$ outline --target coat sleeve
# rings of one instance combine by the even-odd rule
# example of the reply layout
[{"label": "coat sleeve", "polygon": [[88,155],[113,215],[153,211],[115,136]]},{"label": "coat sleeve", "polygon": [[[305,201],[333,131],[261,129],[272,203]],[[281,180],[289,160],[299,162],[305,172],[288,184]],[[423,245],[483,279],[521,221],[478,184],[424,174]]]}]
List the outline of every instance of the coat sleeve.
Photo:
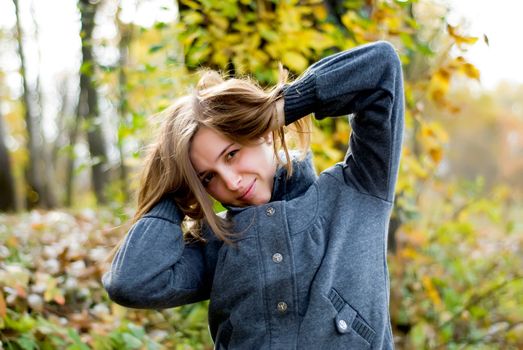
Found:
[{"label": "coat sleeve", "polygon": [[401,64],[398,56],[392,45],[386,42],[375,42],[329,56],[312,65],[297,81],[284,87],[285,113],[285,123],[289,124],[313,112],[317,120],[330,116],[350,115],[349,119],[352,129],[348,151],[343,167],[345,182],[360,191],[390,202],[394,200],[394,192],[399,166],[403,134],[404,100]]},{"label": "coat sleeve", "polygon": [[163,199],[152,210],[137,221],[130,230],[112,262],[110,270],[103,275],[102,282],[112,300],[124,306],[136,308],[167,308],[195,302],[209,298],[212,266],[208,266],[205,254],[205,247],[201,244],[188,244],[184,242],[180,225],[183,218],[182,213],[171,199]]}]

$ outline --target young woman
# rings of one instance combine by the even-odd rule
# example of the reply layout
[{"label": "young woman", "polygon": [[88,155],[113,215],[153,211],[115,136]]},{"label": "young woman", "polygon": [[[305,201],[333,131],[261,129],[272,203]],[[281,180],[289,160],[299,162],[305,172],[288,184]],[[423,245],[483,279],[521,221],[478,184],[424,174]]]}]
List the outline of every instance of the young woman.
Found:
[{"label": "young woman", "polygon": [[[167,113],[160,136],[152,148],[144,170],[135,222],[116,254],[109,272],[104,275],[103,282],[111,298],[124,306],[140,308],[165,308],[210,299],[209,312],[210,333],[218,349],[392,349],[393,343],[389,313],[389,287],[386,257],[386,239],[400,157],[403,128],[403,93],[401,65],[394,48],[386,42],[378,42],[329,56],[312,65],[296,82],[265,92],[250,82],[236,79],[222,81],[213,74],[202,80],[195,94],[180,98]],[[303,133],[307,129],[303,117],[312,113],[318,120],[330,116],[350,115],[352,134],[346,159],[316,176],[309,153],[304,159],[292,157],[287,150],[284,127],[293,125]],[[229,209],[223,217],[213,214],[211,196]],[[199,239],[185,240],[181,232],[190,232]]]}]

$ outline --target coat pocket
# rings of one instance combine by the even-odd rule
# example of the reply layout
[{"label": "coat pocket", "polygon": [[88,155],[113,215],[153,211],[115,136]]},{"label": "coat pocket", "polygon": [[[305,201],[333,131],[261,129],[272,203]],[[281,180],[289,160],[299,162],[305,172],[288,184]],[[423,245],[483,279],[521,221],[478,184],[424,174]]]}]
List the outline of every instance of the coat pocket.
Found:
[{"label": "coat pocket", "polygon": [[335,289],[331,289],[328,297],[334,307],[337,311],[334,321],[337,332],[341,334],[349,334],[354,331],[357,334],[370,345],[371,345],[376,333],[372,328],[354,308],[350,305],[339,295]]},{"label": "coat pocket", "polygon": [[233,329],[231,322],[227,320],[221,324],[218,329],[214,350],[227,350],[228,348],[232,333]]}]

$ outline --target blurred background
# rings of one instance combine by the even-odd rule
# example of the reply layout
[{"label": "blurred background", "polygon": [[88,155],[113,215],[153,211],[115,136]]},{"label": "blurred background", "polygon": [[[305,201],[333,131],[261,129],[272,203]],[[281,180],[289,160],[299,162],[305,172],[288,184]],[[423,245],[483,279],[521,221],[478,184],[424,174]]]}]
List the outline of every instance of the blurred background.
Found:
[{"label": "blurred background", "polygon": [[[190,305],[175,309],[141,311],[122,308],[109,301],[99,282],[110,250],[125,233],[135,208],[134,194],[144,150],[155,126],[150,117],[167,107],[178,96],[190,92],[202,66],[220,70],[232,76],[252,76],[264,87],[277,82],[279,61],[295,76],[321,57],[368,42],[386,40],[394,44],[402,60],[405,78],[406,130],[400,174],[389,233],[389,267],[391,271],[390,311],[397,349],[523,349],[523,69],[523,47],[518,36],[523,32],[522,1],[424,0],[97,0],[0,0],[0,344],[7,349],[213,349],[207,328],[207,303]],[[315,123],[312,147],[319,172],[343,157],[350,132],[346,117]]]}]

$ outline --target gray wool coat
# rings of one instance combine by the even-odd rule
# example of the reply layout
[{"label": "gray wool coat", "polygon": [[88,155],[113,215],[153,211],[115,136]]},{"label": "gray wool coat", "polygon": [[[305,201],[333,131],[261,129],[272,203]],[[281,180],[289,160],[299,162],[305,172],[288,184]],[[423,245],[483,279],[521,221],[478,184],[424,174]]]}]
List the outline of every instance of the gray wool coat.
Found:
[{"label": "gray wool coat", "polygon": [[389,281],[386,257],[388,223],[393,203],[402,143],[404,106],[401,65],[394,48],[386,42],[377,42],[329,56],[310,66],[300,79],[284,88],[286,124],[313,112],[317,119],[333,116],[349,115],[352,131],[349,150],[344,161],[335,165],[316,176],[309,156],[303,161],[294,160],[295,171],[291,179],[286,182],[284,169],[277,170],[271,202],[264,205],[241,208],[229,208],[227,215],[233,222],[237,235],[232,245],[222,244],[206,229],[207,243],[184,244],[180,227],[182,214],[171,199],[165,198],[132,227],[112,263],[111,268],[103,277],[103,283],[111,299],[122,305],[137,308],[166,308],[209,299],[209,329],[217,349],[388,349],[394,348],[389,315]]}]

